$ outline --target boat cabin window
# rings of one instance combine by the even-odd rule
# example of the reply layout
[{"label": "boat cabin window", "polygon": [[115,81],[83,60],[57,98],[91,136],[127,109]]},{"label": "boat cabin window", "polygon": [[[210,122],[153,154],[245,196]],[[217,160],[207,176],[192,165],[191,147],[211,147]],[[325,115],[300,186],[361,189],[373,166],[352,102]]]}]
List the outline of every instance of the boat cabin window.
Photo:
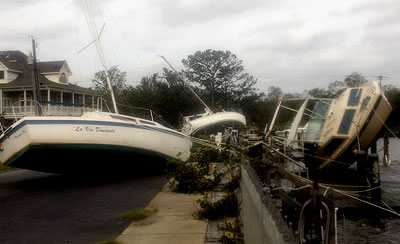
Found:
[{"label": "boat cabin window", "polygon": [[344,135],[348,134],[354,117],[356,110],[351,109],[347,109],[349,110],[346,110],[343,116],[342,121],[340,125],[338,130],[338,134],[342,134]]},{"label": "boat cabin window", "polygon": [[350,93],[349,99],[348,102],[348,106],[358,106],[360,101],[362,90],[363,89],[352,89]]},{"label": "boat cabin window", "polygon": [[372,97],[368,96],[364,98],[361,104],[361,110],[366,109],[369,102],[371,98]]},{"label": "boat cabin window", "polygon": [[190,117],[189,116],[189,121],[191,121],[199,118],[203,116],[201,115],[194,115]]},{"label": "boat cabin window", "polygon": [[308,123],[305,139],[305,140],[318,141],[320,137],[321,131],[325,122],[328,110],[329,110],[330,104],[331,101],[318,101],[315,106],[310,119]]},{"label": "boat cabin window", "polygon": [[117,119],[125,121],[133,122],[136,123],[136,120],[134,118],[130,118],[116,115],[110,115],[111,118]]}]

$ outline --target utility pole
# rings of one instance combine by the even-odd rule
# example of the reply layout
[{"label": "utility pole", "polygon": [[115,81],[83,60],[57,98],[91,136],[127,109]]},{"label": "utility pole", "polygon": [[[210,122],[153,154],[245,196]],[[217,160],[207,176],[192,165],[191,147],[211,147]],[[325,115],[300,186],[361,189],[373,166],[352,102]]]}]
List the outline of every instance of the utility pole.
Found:
[{"label": "utility pole", "polygon": [[41,108],[39,105],[39,101],[41,100],[39,82],[39,76],[37,63],[36,56],[36,45],[35,40],[32,36],[32,40],[33,60],[33,74],[32,85],[33,99],[35,103],[36,110],[36,114],[41,115],[42,113]]},{"label": "utility pole", "polygon": [[380,87],[382,87],[382,83],[381,85],[383,77],[384,76],[380,75],[378,76],[379,80]]}]

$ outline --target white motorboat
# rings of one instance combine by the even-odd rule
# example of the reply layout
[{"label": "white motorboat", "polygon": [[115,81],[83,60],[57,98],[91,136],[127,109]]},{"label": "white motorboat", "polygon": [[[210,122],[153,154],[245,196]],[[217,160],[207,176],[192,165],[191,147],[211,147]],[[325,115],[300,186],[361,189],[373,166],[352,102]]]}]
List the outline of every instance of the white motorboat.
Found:
[{"label": "white motorboat", "polygon": [[354,150],[367,150],[373,140],[375,140],[384,123],[388,117],[392,109],[387,99],[383,93],[378,82],[368,82],[360,87],[354,87],[346,89],[338,98],[331,101],[318,101],[309,120],[304,143],[308,153],[305,156],[306,162],[310,168],[321,169],[330,166],[349,166],[354,160]]},{"label": "white motorboat", "polygon": [[99,112],[88,112],[79,117],[61,117],[40,116],[24,117],[7,129],[0,137],[0,160],[3,165],[40,171],[63,173],[82,168],[95,168],[101,164],[110,165],[117,162],[129,166],[129,164],[146,164],[155,159],[170,158],[185,161],[190,156],[191,140],[188,136],[174,130],[165,127],[153,121],[111,113]]},{"label": "white motorboat", "polygon": [[235,112],[222,112],[212,113],[206,112],[206,113],[184,117],[184,124],[182,130],[183,134],[194,136],[199,133],[203,130],[212,127],[224,125],[225,126],[230,126],[236,128],[242,128],[246,127],[246,121],[245,116],[239,113]]}]

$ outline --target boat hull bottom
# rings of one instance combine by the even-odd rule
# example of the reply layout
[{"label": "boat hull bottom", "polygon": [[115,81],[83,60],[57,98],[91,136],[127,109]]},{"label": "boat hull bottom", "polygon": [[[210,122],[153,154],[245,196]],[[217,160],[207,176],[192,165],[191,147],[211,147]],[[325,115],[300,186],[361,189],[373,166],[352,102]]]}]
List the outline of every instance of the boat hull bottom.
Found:
[{"label": "boat hull bottom", "polygon": [[21,151],[5,164],[8,166],[44,172],[64,174],[101,174],[116,173],[139,174],[164,171],[167,156],[151,151],[138,148],[110,145],[74,144],[68,144],[66,145],[31,145]]}]

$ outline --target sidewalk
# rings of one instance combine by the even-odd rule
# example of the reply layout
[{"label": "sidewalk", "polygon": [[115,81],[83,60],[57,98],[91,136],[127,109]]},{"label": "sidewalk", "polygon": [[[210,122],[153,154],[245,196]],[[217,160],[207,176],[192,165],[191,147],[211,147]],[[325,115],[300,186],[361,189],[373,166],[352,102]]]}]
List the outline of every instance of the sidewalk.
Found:
[{"label": "sidewalk", "polygon": [[166,243],[185,244],[189,243],[204,244],[207,232],[207,222],[197,220],[192,217],[192,213],[196,211],[199,207],[195,200],[202,198],[202,195],[191,195],[171,192],[168,188],[168,183],[152,200],[147,207],[150,208],[156,208],[158,211],[152,216],[140,221],[131,223],[128,227],[117,239],[121,244],[143,244]]}]

